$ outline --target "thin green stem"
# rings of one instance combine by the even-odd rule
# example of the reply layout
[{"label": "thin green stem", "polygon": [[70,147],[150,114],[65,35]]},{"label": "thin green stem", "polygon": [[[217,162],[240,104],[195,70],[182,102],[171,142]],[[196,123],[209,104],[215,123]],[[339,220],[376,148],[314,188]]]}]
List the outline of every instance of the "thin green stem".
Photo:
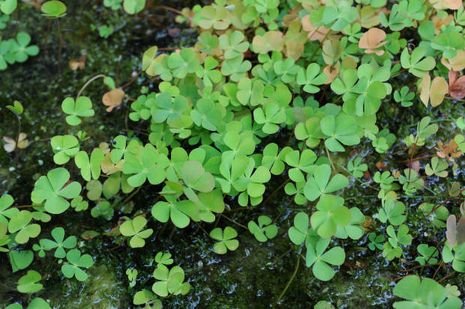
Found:
[{"label": "thin green stem", "polygon": [[79,91],[76,97],[76,99],[80,97],[83,91],[94,81],[100,78],[104,78],[107,76],[103,74],[99,74],[93,77],[85,83],[81,89]]},{"label": "thin green stem", "polygon": [[299,254],[297,257],[297,259],[296,266],[292,275],[287,283],[285,287],[279,296],[276,302],[276,304],[279,304],[281,300],[284,296],[290,286],[294,280],[297,274],[298,270],[300,266],[300,260],[301,258]]},{"label": "thin green stem", "polygon": [[248,230],[248,226],[247,228],[246,226],[241,224],[242,223],[239,223],[234,220],[223,214],[220,215],[232,223],[237,225],[238,226],[243,228],[247,230]]},{"label": "thin green stem", "polygon": [[336,168],[331,158],[331,157],[328,149],[325,144],[325,150],[329,161],[334,171],[336,171]]}]

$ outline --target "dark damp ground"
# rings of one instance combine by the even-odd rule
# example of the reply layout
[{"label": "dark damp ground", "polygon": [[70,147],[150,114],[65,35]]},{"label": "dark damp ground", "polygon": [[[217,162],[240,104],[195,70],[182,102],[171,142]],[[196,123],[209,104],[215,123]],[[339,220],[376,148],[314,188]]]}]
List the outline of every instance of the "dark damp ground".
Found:
[{"label": "dark damp ground", "polygon": [[[156,252],[169,249],[175,261],[183,267],[192,288],[188,295],[168,298],[163,304],[169,308],[266,308],[274,306],[285,308],[308,308],[320,300],[326,300],[341,308],[387,307],[393,302],[392,289],[394,282],[407,273],[401,271],[415,266],[416,245],[410,246],[409,259],[387,263],[380,253],[368,250],[366,236],[357,242],[340,240],[347,253],[347,259],[333,280],[327,283],[320,283],[303,264],[296,270],[297,255],[286,234],[290,221],[299,209],[282,190],[283,178],[278,177],[268,191],[265,196],[265,205],[252,210],[241,209],[230,200],[231,209],[224,214],[230,218],[245,225],[249,220],[263,213],[278,219],[280,234],[275,239],[264,244],[259,243],[246,231],[238,227],[240,246],[237,251],[220,256],[213,253],[207,233],[213,226],[193,224],[185,230],[174,229],[172,225],[154,225],[155,239],[140,250],[129,250],[122,240],[102,235],[90,240],[81,239],[80,244],[84,251],[93,255],[96,263],[89,271],[90,277],[85,283],[64,279],[55,260],[36,258],[31,268],[42,273],[45,289],[35,295],[49,299],[54,308],[130,308],[132,296],[138,288],[151,286],[152,261]],[[0,151],[0,192],[8,192],[16,198],[16,204],[29,204],[29,193],[36,178],[53,166],[49,138],[67,131],[60,105],[65,96],[74,96],[86,81],[98,74],[110,75],[121,85],[133,82],[126,90],[131,97],[136,97],[141,86],[154,86],[145,76],[135,77],[134,73],[139,72],[142,52],[150,46],[180,47],[193,45],[196,33],[185,26],[174,23],[175,14],[155,7],[150,8],[138,17],[129,17],[121,12],[116,13],[92,1],[68,1],[69,15],[59,21],[47,21],[37,10],[25,7],[15,13],[13,20],[2,34],[5,39],[11,37],[21,30],[31,34],[34,43],[40,47],[40,54],[23,64],[16,64],[0,73],[0,136],[16,136],[17,124],[15,118],[5,110],[5,105],[17,99],[24,104],[26,111],[22,123],[22,131],[27,133],[32,145],[17,156]],[[99,100],[106,90],[101,82],[94,82],[84,93],[93,99],[96,116],[79,128],[93,137],[86,146],[95,146],[100,142],[110,142],[112,136],[131,133],[134,126],[126,122],[128,107],[107,114]],[[430,196],[423,199],[412,197],[405,200],[409,213],[409,226],[415,236],[414,244],[425,242],[431,245],[443,241],[443,234],[431,235],[428,222],[415,210],[422,201],[443,202],[451,208],[457,206],[457,202],[447,200],[447,187],[434,179],[427,185],[434,193],[425,191],[418,193]],[[388,102],[379,115],[379,123],[403,138],[414,129],[414,125],[425,113],[423,108],[410,108],[407,114],[394,102]],[[108,232],[116,222],[107,222],[91,219],[88,213],[54,217],[51,223],[42,226],[45,235],[55,226],[64,226],[68,234],[79,235],[94,228],[98,233]],[[347,203],[360,208],[365,215],[373,215],[379,206],[377,191],[354,182],[344,193]],[[12,273],[4,255],[0,255],[0,307],[15,301],[26,302],[29,297],[16,293],[16,282],[22,273]],[[374,162],[383,161],[388,168],[406,169],[404,146],[399,142],[388,155],[380,155],[371,152],[371,145],[367,142],[358,149],[374,172]],[[439,122],[440,128],[437,138],[444,141],[454,133],[450,123],[441,120],[461,116],[461,107],[448,103],[432,116]],[[142,192],[133,201],[136,208],[149,208],[147,201],[154,201],[154,192]],[[136,288],[129,290],[125,270],[130,267],[138,268],[140,274]],[[117,31],[107,39],[100,38],[94,26],[110,23]],[[86,59],[85,69],[76,71],[69,70],[68,62],[84,55]],[[448,278],[447,283],[457,284],[464,294],[464,281],[458,274]],[[195,4],[195,1],[170,1],[168,5],[178,9]],[[419,274],[433,276],[437,266],[418,270]],[[279,304],[277,300],[295,271],[296,275]],[[436,273],[436,280],[445,277],[448,271],[443,269]],[[231,223],[223,217],[214,224],[224,226]],[[333,157],[334,161],[344,164],[345,158]],[[463,176],[460,172],[456,179],[463,182]],[[115,218],[124,215],[122,210]],[[277,139],[287,140],[286,136]]]}]

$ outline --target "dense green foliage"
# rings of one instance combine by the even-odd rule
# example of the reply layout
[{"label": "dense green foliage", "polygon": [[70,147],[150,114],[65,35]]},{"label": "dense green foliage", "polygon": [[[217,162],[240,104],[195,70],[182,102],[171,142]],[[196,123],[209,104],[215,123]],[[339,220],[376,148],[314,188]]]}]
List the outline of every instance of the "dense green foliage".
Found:
[{"label": "dense green foliage", "polygon": [[[57,102],[67,129],[49,139],[49,154],[56,165],[35,178],[28,205],[18,205],[7,191],[0,196],[0,255],[8,256],[13,272],[21,272],[16,291],[29,295],[48,289],[34,263],[43,258],[60,270],[64,278],[85,282],[95,261],[84,240],[99,236],[98,226],[85,228],[80,236],[70,235],[58,219],[76,211],[108,227],[103,236],[117,240],[136,254],[145,250],[148,243],[157,243],[164,228],[180,230],[195,226],[197,232],[209,235],[211,251],[219,255],[233,254],[241,245],[241,235],[250,234],[260,245],[284,237],[297,258],[295,271],[275,303],[280,303],[300,268],[301,259],[315,278],[326,283],[348,269],[355,249],[378,252],[370,257],[398,267],[400,275],[392,292],[394,308],[462,308],[461,288],[447,283],[447,279],[465,272],[465,211],[460,161],[465,148],[465,120],[437,114],[445,105],[462,105],[465,94],[465,13],[461,0],[401,0],[393,4],[383,0],[285,0],[277,1],[246,0],[220,1],[179,11],[177,21],[198,31],[196,44],[170,52],[153,45],[141,56],[140,73],[150,77],[150,86],[130,90],[131,82],[119,85],[112,77],[101,74],[92,77],[82,88]],[[161,250],[151,253],[150,274],[131,266],[125,269],[135,307],[161,308],[165,300],[186,295],[195,287],[183,267],[183,258]],[[85,129],[97,112],[97,98],[84,95],[90,84],[100,82],[108,89],[101,100],[108,113],[125,113],[126,131],[105,141]],[[40,53],[28,34],[20,31],[14,39],[0,41],[0,71]],[[28,139],[20,126],[26,107],[16,100],[5,105],[19,129],[4,137],[4,150],[12,156],[27,155]],[[385,110],[421,115],[406,131],[386,126]],[[103,1],[105,8],[134,15],[144,11],[146,0]],[[43,17],[58,22],[69,14],[65,1],[45,1],[40,8]],[[352,185],[375,194],[377,205],[357,205],[344,193]],[[270,200],[283,192],[293,200],[284,213],[272,217]],[[0,0],[0,27],[16,9],[18,1]],[[31,300],[27,308],[50,308],[44,294]],[[382,158],[395,149],[398,166],[386,165]],[[446,124],[454,134],[439,142],[440,124]],[[229,217],[234,210],[245,213],[243,223]],[[102,38],[112,35],[110,25],[97,30]],[[426,221],[427,231],[418,230],[418,221]],[[382,159],[373,162],[363,148]],[[320,302],[314,307],[331,308],[328,302]],[[434,187],[447,186],[440,197]],[[18,301],[6,308],[22,308]],[[144,192],[143,202],[133,202]],[[459,181],[447,182],[451,176]]]}]

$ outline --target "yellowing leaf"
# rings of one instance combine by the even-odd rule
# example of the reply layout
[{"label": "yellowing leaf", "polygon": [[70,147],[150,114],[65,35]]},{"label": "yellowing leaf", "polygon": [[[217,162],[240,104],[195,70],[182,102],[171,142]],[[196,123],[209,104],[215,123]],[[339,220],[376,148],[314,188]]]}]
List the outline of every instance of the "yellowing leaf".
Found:
[{"label": "yellowing leaf", "polygon": [[111,157],[111,153],[107,153],[107,155],[106,153],[103,162],[102,160],[101,166],[103,173],[107,175],[110,175],[115,173],[121,171],[124,164],[124,160],[121,160],[115,164],[112,162]]},{"label": "yellowing leaf", "polygon": [[365,32],[360,39],[358,47],[366,50],[364,51],[368,54],[374,53],[379,56],[383,55],[384,54],[384,50],[378,50],[378,47],[379,48],[386,44],[386,34],[383,30],[376,28],[372,28]]},{"label": "yellowing leaf", "polygon": [[455,57],[448,59],[447,59],[443,57],[441,60],[442,64],[450,70],[453,71],[462,71],[465,67],[465,51],[461,50],[462,51],[458,51]]},{"label": "yellowing leaf", "polygon": [[448,92],[448,85],[446,81],[443,77],[435,77],[431,82],[431,78],[429,74],[425,74],[420,84],[420,98],[426,107],[430,103],[434,107],[440,105],[443,101],[445,96]]},{"label": "yellowing leaf", "polygon": [[375,26],[379,24],[380,20],[379,16],[380,14],[380,10],[374,9],[373,7],[369,6],[364,6],[361,8],[360,15],[360,23],[363,28],[370,28]]},{"label": "yellowing leaf", "polygon": [[102,101],[105,106],[107,106],[107,112],[110,112],[115,108],[121,105],[123,99],[125,95],[125,92],[120,88],[116,88],[104,94]]},{"label": "yellowing leaf", "polygon": [[430,2],[435,9],[440,10],[450,9],[451,10],[456,10],[460,9],[463,5],[462,0],[430,0]]},{"label": "yellowing leaf", "polygon": [[253,46],[253,50],[258,53],[267,53],[271,51],[281,51],[284,47],[284,40],[283,33],[279,31],[270,31],[261,36],[258,35],[254,37],[252,44]]},{"label": "yellowing leaf", "polygon": [[288,26],[288,30],[284,37],[285,43],[285,53],[288,58],[293,58],[294,60],[298,60],[304,52],[304,47],[306,40],[305,40],[307,33],[302,31],[301,26],[300,20],[296,19]]}]

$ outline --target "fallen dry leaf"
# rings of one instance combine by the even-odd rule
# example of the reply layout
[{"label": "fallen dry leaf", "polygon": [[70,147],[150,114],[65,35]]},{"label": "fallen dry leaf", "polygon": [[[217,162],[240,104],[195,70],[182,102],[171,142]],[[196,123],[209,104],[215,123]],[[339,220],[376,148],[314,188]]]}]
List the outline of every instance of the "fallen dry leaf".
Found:
[{"label": "fallen dry leaf", "polygon": [[107,112],[110,112],[115,108],[121,105],[124,97],[125,96],[125,92],[120,88],[116,88],[104,94],[103,98],[102,96],[102,101],[105,106],[107,106]]},{"label": "fallen dry leaf", "polygon": [[384,55],[384,50],[380,50],[378,49],[386,44],[385,38],[386,40],[386,33],[382,30],[378,28],[370,28],[367,32],[363,33],[362,37],[360,39],[358,44],[359,48],[365,49],[365,53],[369,54],[374,53],[379,56]]},{"label": "fallen dry leaf", "polygon": [[435,107],[441,104],[444,100],[445,96],[448,92],[448,85],[446,81],[443,77],[436,77],[431,81],[431,76],[427,73],[423,78],[419,86],[420,90],[420,98],[424,105],[428,106],[430,102],[432,106]]},{"label": "fallen dry leaf", "polygon": [[459,100],[464,98],[465,96],[465,76],[461,76],[457,79],[458,73],[454,71],[449,71],[448,78],[449,76],[449,93],[452,98]]}]

